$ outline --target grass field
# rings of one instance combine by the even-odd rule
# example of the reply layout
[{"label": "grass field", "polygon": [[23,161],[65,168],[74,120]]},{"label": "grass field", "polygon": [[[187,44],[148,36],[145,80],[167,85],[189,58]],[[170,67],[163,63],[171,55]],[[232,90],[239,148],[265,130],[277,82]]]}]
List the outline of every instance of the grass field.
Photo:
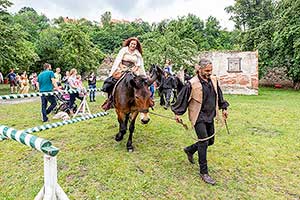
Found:
[{"label": "grass field", "polygon": [[[280,90],[261,88],[258,96],[224,95],[230,104],[228,124],[231,134],[227,135],[225,127],[216,125],[216,143],[208,149],[208,160],[210,173],[217,181],[217,186],[211,186],[202,182],[198,175],[198,164],[193,165],[189,163],[182,149],[193,142],[194,133],[192,129],[186,131],[179,125],[170,120],[151,115],[150,124],[144,125],[137,123],[133,141],[136,149],[133,153],[127,153],[126,148],[127,134],[122,142],[118,143],[113,139],[118,130],[118,125],[114,111],[110,111],[110,115],[104,118],[99,118],[37,133],[36,135],[51,140],[54,145],[60,149],[58,156],[58,181],[70,199],[218,199],[300,199],[300,130],[299,126],[300,100],[300,93],[292,90]],[[24,200],[33,199],[43,185],[43,154],[11,140],[0,142],[0,200]],[[40,103],[36,102],[14,105],[0,104],[0,124],[20,129],[28,128],[42,124],[40,120]],[[93,113],[100,111],[100,105],[104,99],[98,95],[97,102],[89,104]],[[164,115],[173,116],[171,112],[156,106],[155,111]],[[187,115],[182,118],[187,122]],[[0,88],[1,93],[6,90]]]}]

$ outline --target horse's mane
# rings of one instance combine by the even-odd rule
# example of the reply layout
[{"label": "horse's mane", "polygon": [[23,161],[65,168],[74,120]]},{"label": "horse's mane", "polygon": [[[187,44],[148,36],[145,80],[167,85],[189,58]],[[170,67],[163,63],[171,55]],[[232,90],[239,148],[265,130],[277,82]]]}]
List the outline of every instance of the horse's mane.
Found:
[{"label": "horse's mane", "polygon": [[140,88],[142,88],[146,83],[147,85],[147,78],[145,76],[141,75],[138,76],[130,72],[129,72],[127,73],[126,73],[124,78],[125,82],[125,83],[128,87],[132,87],[132,82],[136,83],[135,84],[135,87],[139,89]]},{"label": "horse's mane", "polygon": [[151,64],[150,71],[149,69],[150,74],[154,75],[155,73],[157,76],[157,81],[160,82],[161,82],[162,77],[164,73],[163,70],[159,65],[155,64]]}]

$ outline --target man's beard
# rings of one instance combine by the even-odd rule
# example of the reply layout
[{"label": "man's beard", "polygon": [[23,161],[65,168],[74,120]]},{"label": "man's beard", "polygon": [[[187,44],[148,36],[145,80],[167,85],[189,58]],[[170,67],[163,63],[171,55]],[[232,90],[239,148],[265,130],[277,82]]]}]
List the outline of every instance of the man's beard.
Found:
[{"label": "man's beard", "polygon": [[210,73],[210,75],[204,74],[201,76],[206,79],[210,79],[211,75]]}]

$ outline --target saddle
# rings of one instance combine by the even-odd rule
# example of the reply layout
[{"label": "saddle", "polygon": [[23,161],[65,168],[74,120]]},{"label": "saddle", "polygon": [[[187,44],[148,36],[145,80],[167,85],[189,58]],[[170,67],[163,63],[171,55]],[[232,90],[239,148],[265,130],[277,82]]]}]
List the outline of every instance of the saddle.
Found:
[{"label": "saddle", "polygon": [[106,111],[114,107],[114,100],[113,102],[114,97],[114,93],[115,89],[121,80],[126,76],[126,72],[124,74],[123,72],[121,76],[119,79],[115,79],[113,76],[107,78],[104,82],[103,86],[101,90],[108,93],[108,97],[101,107]]},{"label": "saddle", "polygon": [[127,66],[127,68],[118,70],[113,73],[112,76],[113,78],[117,79],[117,80],[121,78],[124,73],[124,72],[129,71],[130,71],[131,68],[135,66],[135,64],[133,62],[129,61],[122,60],[122,61],[121,63],[126,66]]}]

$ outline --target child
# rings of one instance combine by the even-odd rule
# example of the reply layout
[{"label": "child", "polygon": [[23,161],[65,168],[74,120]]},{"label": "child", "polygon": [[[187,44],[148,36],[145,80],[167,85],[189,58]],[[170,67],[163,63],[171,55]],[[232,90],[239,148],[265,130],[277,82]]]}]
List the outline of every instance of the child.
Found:
[{"label": "child", "polygon": [[81,79],[81,75],[78,74],[76,77],[75,85],[77,86],[77,90],[79,94],[79,97],[84,97],[84,96],[86,93],[87,92],[85,87],[84,87]]}]

